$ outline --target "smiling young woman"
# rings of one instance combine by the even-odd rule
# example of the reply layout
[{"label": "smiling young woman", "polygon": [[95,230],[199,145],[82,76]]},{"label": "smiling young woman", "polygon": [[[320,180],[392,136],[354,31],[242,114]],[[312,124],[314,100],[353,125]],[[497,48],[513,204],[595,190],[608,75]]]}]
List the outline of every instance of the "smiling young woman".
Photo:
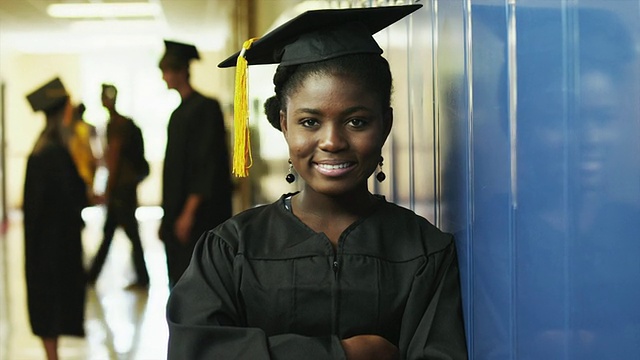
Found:
[{"label": "smiling young woman", "polygon": [[[322,197],[329,197],[329,204],[338,196],[364,208],[368,208],[368,197],[367,180],[374,171],[380,160],[382,147],[391,129],[391,109],[386,105],[382,105],[376,88],[369,85],[366,80],[361,80],[348,69],[350,64],[357,65],[362,60],[373,57],[369,55],[354,55],[328,61],[325,65],[332,67],[315,74],[309,75],[298,85],[292,86],[284,97],[285,101],[284,110],[279,112],[281,128],[290,150],[290,158],[296,171],[304,180],[304,192],[309,203],[305,204],[298,202],[298,206],[315,207],[324,202]],[[304,73],[305,69],[301,66],[298,71]],[[333,210],[327,208],[329,215]],[[360,69],[371,69],[366,66]]]},{"label": "smiling young woman", "polygon": [[274,78],[275,95],[264,104],[270,124],[282,131],[289,148],[291,163],[304,182],[302,191],[283,195],[277,202],[245,211],[204,235],[196,247],[190,266],[172,291],[167,310],[170,333],[169,358],[314,359],[466,359],[466,349],[455,244],[451,235],[442,232],[425,219],[368,191],[368,180],[381,161],[381,150],[392,128],[393,116],[390,104],[392,81],[389,65],[371,34],[420,8],[416,5],[379,8],[313,11],[304,14],[257,41],[243,54],[249,63],[280,62]]}]

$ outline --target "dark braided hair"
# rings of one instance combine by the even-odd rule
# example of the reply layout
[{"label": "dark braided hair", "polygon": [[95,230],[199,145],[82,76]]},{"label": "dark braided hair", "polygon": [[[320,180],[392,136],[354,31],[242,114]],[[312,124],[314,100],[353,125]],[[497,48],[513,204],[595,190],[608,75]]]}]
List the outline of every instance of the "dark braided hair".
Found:
[{"label": "dark braided hair", "polygon": [[297,65],[285,66],[279,65],[274,76],[275,96],[267,99],[263,107],[268,120],[276,129],[281,130],[280,123],[280,110],[285,111],[287,97],[291,96],[302,84],[305,79],[311,75],[345,74],[351,76],[354,81],[358,81],[367,88],[371,89],[378,94],[382,110],[385,110],[391,106],[392,77],[387,60],[376,54],[354,54],[317,62]]}]

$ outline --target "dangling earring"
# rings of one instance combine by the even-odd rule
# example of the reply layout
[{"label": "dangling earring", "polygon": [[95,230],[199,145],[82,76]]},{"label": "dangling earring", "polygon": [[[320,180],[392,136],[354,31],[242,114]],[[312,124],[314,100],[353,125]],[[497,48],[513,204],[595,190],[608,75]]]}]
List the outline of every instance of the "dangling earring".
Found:
[{"label": "dangling earring", "polygon": [[378,165],[378,173],[376,174],[376,178],[378,181],[379,182],[383,182],[386,178],[386,176],[384,172],[382,171],[383,161],[384,160],[382,156],[381,155]]},{"label": "dangling earring", "polygon": [[288,173],[285,178],[285,179],[289,184],[293,183],[296,179],[296,178],[292,171],[293,167],[291,160],[291,159],[288,160],[289,166],[289,168]]}]

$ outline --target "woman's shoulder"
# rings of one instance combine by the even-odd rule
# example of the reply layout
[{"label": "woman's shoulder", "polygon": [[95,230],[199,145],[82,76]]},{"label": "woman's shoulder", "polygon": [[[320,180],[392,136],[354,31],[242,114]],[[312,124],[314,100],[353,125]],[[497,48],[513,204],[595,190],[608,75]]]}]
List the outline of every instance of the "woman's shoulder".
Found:
[{"label": "woman's shoulder", "polygon": [[450,246],[453,242],[453,235],[441,230],[425,217],[412,210],[397,204],[382,199],[381,204],[368,220],[370,231],[377,232],[385,237],[394,239],[394,244],[400,248],[405,248],[410,249],[414,247],[423,249],[427,255],[441,251]]},{"label": "woman's shoulder", "polygon": [[269,204],[262,204],[245,210],[235,215],[221,224],[211,231],[210,236],[215,237],[236,249],[245,248],[247,244],[255,239],[266,239],[273,234],[272,228],[286,228],[292,220],[284,206],[284,194],[279,200]]},{"label": "woman's shoulder", "polygon": [[380,201],[381,205],[375,213],[374,211],[374,216],[386,219],[386,223],[395,227],[402,225],[414,226],[431,231],[441,232],[430,220],[410,209],[398,204],[387,201],[384,197],[380,197]]}]

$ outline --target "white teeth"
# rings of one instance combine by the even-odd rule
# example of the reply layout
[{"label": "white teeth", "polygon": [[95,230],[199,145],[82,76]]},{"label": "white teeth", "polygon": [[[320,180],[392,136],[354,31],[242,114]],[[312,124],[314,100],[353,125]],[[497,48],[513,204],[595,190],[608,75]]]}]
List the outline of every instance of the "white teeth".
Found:
[{"label": "white teeth", "polygon": [[342,169],[348,167],[349,165],[348,163],[345,163],[341,164],[334,165],[326,164],[318,164],[319,167],[330,170]]}]

